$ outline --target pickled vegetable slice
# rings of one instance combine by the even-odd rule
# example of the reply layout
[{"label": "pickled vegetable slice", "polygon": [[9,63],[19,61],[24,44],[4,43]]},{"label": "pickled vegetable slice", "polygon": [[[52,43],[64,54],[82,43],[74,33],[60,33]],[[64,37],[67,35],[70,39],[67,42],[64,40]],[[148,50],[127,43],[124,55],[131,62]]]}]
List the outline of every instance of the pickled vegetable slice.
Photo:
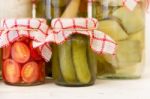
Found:
[{"label": "pickled vegetable slice", "polygon": [[127,32],[128,33],[130,34],[133,33],[137,32],[143,29],[144,27],[144,19],[145,21],[144,16],[144,11],[141,10],[143,10],[138,4],[137,6],[133,11],[129,11],[126,7],[122,7],[118,9],[113,12],[113,16],[114,16],[121,20],[121,23]]},{"label": "pickled vegetable slice", "polygon": [[114,66],[119,67],[123,66],[134,65],[140,62],[141,62],[142,56],[142,51],[138,41],[126,40],[127,41],[122,41],[118,42],[118,46],[117,53],[115,57],[110,56],[106,55],[108,56],[105,55],[105,59]]},{"label": "pickled vegetable slice", "polygon": [[73,61],[77,75],[78,78],[81,83],[85,84],[89,83],[91,79],[91,75],[88,64],[87,59],[87,54],[86,56],[87,48],[86,44],[85,42],[83,38],[84,37],[78,36],[76,36],[75,39],[72,40],[72,49]]},{"label": "pickled vegetable slice", "polygon": [[146,31],[142,30],[136,33],[132,33],[134,34],[129,35],[129,40],[140,41],[138,42],[140,43],[142,50],[145,46],[144,38],[145,39],[144,35],[145,37],[144,32]]},{"label": "pickled vegetable slice", "polygon": [[72,83],[76,82],[76,75],[75,70],[72,59],[71,48],[71,42],[68,41],[66,42],[61,45],[60,44],[58,48],[59,50],[58,49],[59,55],[59,60],[61,72],[65,81],[68,83]]},{"label": "pickled vegetable slice", "polygon": [[124,30],[122,28],[116,21],[112,20],[105,20],[103,21],[99,21],[99,25],[98,30],[102,31],[112,37],[113,39],[118,40],[123,40],[128,38],[128,36]]},{"label": "pickled vegetable slice", "polygon": [[[95,80],[95,77],[97,76],[95,76],[97,72],[97,62],[96,55],[91,48],[89,43],[87,43],[88,45],[87,44],[88,48],[87,55],[88,60],[87,60],[89,65],[89,69],[91,73],[93,80]],[[88,39],[87,42],[89,42]]]},{"label": "pickled vegetable slice", "polygon": [[57,56],[59,56],[58,52],[58,48],[57,45],[52,45],[53,50],[52,61],[52,75],[55,81],[56,80],[60,78],[62,78],[64,77],[61,77],[61,73],[59,65],[59,57]]}]

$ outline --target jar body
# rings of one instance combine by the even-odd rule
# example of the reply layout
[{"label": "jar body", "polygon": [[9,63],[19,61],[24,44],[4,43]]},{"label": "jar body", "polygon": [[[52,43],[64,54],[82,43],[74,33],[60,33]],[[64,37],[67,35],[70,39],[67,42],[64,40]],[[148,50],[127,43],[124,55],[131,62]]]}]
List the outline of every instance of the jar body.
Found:
[{"label": "jar body", "polygon": [[26,86],[37,85],[43,83],[44,83],[45,77],[45,62],[40,55],[39,49],[38,48],[34,49],[32,45],[32,40],[29,39],[25,37],[22,37],[11,43],[7,46],[2,49],[2,63],[3,61],[2,71],[3,79],[5,83],[11,85]]},{"label": "jar body", "polygon": [[7,3],[5,0],[1,0],[0,3],[0,19],[5,18],[22,18],[29,17],[27,18],[32,17],[32,4],[31,0],[7,0]]},{"label": "jar body", "polygon": [[144,37],[145,31],[145,11],[144,6],[145,2],[143,1],[139,1],[135,8],[131,11],[124,6],[123,7],[122,0],[104,0],[98,1],[98,0],[94,2],[93,3],[93,17],[97,18],[99,21],[99,25],[98,30],[102,31],[112,37],[118,44],[118,46],[117,51],[115,56],[108,55],[98,56],[98,65],[97,70],[98,74],[98,78],[124,78],[122,79],[128,78],[126,79],[133,78],[137,78],[141,77],[142,72],[144,64],[145,41]]},{"label": "jar body", "polygon": [[88,38],[84,36],[75,34],[77,35],[72,35],[70,39],[66,41],[62,44],[58,45],[53,45],[53,54],[52,59],[53,75],[54,79],[56,83],[56,84],[66,86],[86,86],[94,84],[96,76],[96,67],[97,63],[95,55],[91,49],[88,40]]}]

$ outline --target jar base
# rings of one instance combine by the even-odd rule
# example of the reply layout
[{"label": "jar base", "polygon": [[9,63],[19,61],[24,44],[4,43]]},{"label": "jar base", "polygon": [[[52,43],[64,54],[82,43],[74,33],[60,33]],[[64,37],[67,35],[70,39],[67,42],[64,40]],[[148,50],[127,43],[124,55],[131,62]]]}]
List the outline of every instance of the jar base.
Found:
[{"label": "jar base", "polygon": [[29,83],[31,84],[24,83],[20,83],[16,84],[18,83],[14,84],[8,82],[5,82],[5,84],[12,86],[34,86],[41,85],[45,83],[45,81],[40,81],[42,82],[31,83],[33,84]]},{"label": "jar base", "polygon": [[140,79],[142,77],[140,76],[124,76],[112,75],[104,75],[102,76],[97,76],[97,79],[122,79],[120,80],[126,79],[124,80],[131,79]]},{"label": "jar base", "polygon": [[55,84],[59,86],[72,87],[86,87],[94,85],[94,82],[89,84],[70,84],[70,85],[66,83],[55,82]]}]

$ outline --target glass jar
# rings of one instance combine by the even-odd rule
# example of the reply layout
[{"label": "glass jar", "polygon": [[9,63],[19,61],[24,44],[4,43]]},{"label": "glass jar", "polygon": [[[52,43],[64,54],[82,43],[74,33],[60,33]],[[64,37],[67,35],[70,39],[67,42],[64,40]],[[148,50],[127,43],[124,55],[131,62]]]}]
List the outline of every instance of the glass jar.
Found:
[{"label": "glass jar", "polygon": [[94,0],[92,6],[93,4],[93,17],[98,19],[99,21],[99,25],[98,30],[102,31],[112,37],[118,44],[118,46],[117,51],[115,56],[105,55],[99,56],[97,57],[98,61],[98,65],[97,70],[98,74],[98,78],[118,78],[125,79],[140,78],[141,76],[144,65],[144,61],[145,61],[144,57],[145,47],[145,41],[144,37],[145,31],[145,11],[144,7],[145,5],[145,1],[143,0],[139,1],[135,1],[138,2],[135,8],[133,6],[133,9],[128,9],[126,5],[123,5],[122,0]]},{"label": "glass jar", "polygon": [[32,40],[22,37],[24,38],[20,38],[16,41],[3,48],[3,55],[2,53],[3,59],[3,67],[2,65],[3,71],[3,79],[5,82],[6,83],[12,85],[35,85],[43,83],[44,79],[44,76],[45,62],[41,56],[40,57],[38,49],[33,49],[33,48],[32,44],[31,46]]},{"label": "glass jar", "polygon": [[[2,33],[1,38],[4,38],[0,41],[1,45],[0,46],[3,47],[2,50],[2,71],[3,81],[7,84],[12,85],[23,86],[27,86],[36,85],[44,83],[45,79],[45,62],[44,57],[41,53],[45,50],[40,49],[40,47],[35,48],[33,47],[34,45],[33,41],[37,40],[39,42],[45,37],[44,32],[45,31],[47,30],[48,26],[43,23],[41,22],[46,22],[42,20],[30,19],[16,19],[18,20],[13,19],[9,19],[7,20],[1,21],[2,24],[1,23],[1,27],[3,23],[6,22],[7,27],[8,26],[6,30],[8,31],[7,33],[2,31],[0,31]],[[17,27],[12,29],[11,27],[16,26],[17,24]],[[3,27],[5,31],[5,24],[2,28],[3,30]],[[39,28],[40,30],[41,28],[42,32],[38,31]],[[40,26],[37,25],[40,24]],[[39,36],[38,34],[39,32]]]},{"label": "glass jar", "polygon": [[[32,15],[32,5],[31,0],[7,0],[7,2],[4,0],[0,0],[0,20],[4,18],[16,18],[31,17]],[[2,64],[0,61],[0,80],[1,78],[1,64]],[[3,49],[0,49],[0,58],[2,57],[1,54],[1,50]]]},{"label": "glass jar", "polygon": [[59,45],[53,44],[53,54],[52,59],[53,75],[54,79],[56,83],[56,84],[66,86],[86,86],[94,84],[96,76],[96,64],[97,66],[96,58],[94,53],[91,49],[89,43],[88,37],[81,35],[77,34],[73,34],[68,40],[63,43]]}]

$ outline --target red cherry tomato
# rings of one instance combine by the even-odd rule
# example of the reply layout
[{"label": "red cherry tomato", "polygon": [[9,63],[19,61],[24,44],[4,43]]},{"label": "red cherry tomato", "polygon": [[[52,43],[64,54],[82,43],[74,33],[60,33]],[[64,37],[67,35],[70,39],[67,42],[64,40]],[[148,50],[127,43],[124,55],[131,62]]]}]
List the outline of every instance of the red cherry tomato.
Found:
[{"label": "red cherry tomato", "polygon": [[21,68],[20,65],[13,60],[9,59],[8,59],[4,61],[3,66],[3,74],[4,80],[5,80],[10,83],[15,84],[13,83],[18,83],[20,80],[20,72]]},{"label": "red cherry tomato", "polygon": [[30,51],[27,45],[21,42],[15,42],[12,46],[11,53],[12,57],[16,62],[20,63],[24,63],[28,61],[30,57]]},{"label": "red cherry tomato", "polygon": [[6,59],[10,57],[11,50],[11,46],[9,45],[4,47],[3,48],[3,56],[2,54],[4,60],[5,59]]},{"label": "red cherry tomato", "polygon": [[37,81],[39,77],[39,68],[37,63],[33,61],[31,62],[29,62],[24,65],[21,72],[21,76],[24,82],[27,83],[33,83]]},{"label": "red cherry tomato", "polygon": [[33,59],[34,60],[39,61],[43,60],[42,56],[41,56],[39,48],[33,48],[32,43],[33,42],[30,42],[30,46],[31,56]]}]

